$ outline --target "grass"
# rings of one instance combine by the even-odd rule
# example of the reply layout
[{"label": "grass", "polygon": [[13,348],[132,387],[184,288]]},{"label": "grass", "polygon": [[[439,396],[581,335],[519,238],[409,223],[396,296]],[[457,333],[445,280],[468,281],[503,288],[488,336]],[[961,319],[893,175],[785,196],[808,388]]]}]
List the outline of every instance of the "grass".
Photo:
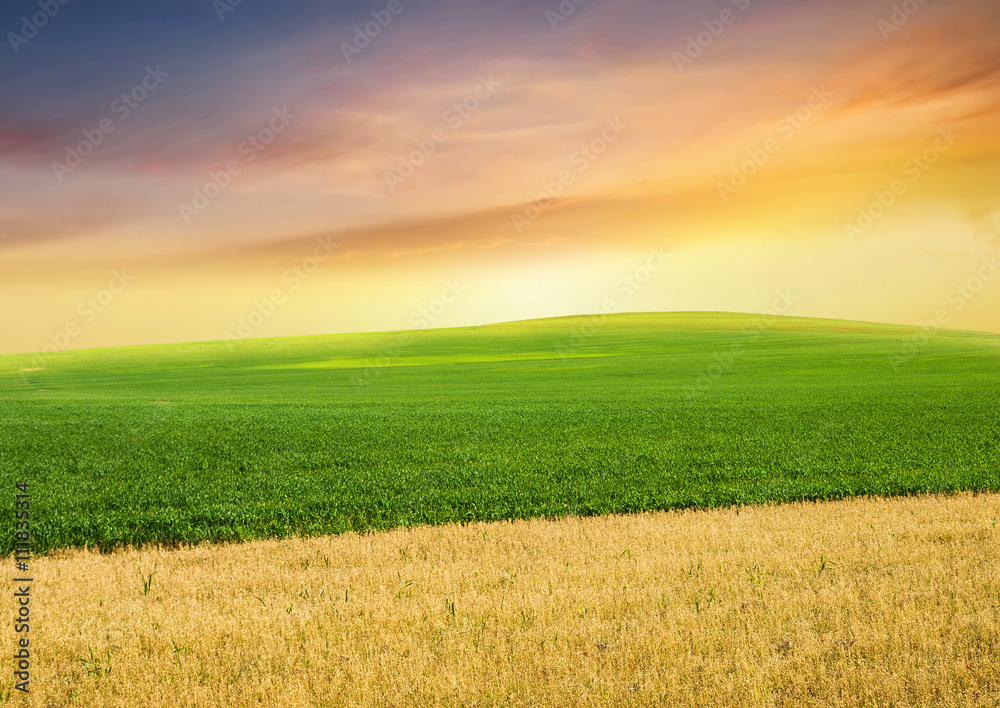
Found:
[{"label": "grass", "polygon": [[[0,357],[0,485],[31,482],[34,551],[68,547],[243,540],[457,522],[604,514],[780,501],[1000,489],[1000,336],[946,331],[923,343],[911,327],[781,317],[761,327],[749,314],[680,313],[614,315],[596,323],[587,318],[563,318],[448,330],[188,344]],[[13,492],[0,499],[0,513],[12,518]],[[13,538],[0,536],[0,553],[11,554]]]},{"label": "grass", "polygon": [[[962,494],[776,505],[602,517],[447,525],[362,534],[166,549],[149,547],[105,554],[80,550],[59,551],[34,561],[31,704],[41,706],[289,706],[764,706],[934,706],[994,708],[1000,702],[1000,532],[990,521],[1000,515],[1000,495]],[[12,598],[12,558],[0,561],[0,594]],[[148,595],[138,590],[153,563],[160,573]],[[0,676],[0,697],[10,694],[12,675]]]}]

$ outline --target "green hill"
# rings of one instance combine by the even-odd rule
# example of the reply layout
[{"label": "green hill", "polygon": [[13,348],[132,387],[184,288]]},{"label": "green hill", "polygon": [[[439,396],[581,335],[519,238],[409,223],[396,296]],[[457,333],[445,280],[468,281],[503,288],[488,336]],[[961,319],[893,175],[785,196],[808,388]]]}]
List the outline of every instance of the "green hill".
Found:
[{"label": "green hill", "polygon": [[10,490],[3,512],[12,515],[15,482],[30,482],[36,550],[75,545],[245,539],[299,533],[327,533],[439,522],[618,512],[868,494],[1000,488],[1000,335],[944,330],[929,337],[916,328],[855,322],[717,313],[646,313],[548,319],[468,328],[165,345],[0,357],[0,477]]}]

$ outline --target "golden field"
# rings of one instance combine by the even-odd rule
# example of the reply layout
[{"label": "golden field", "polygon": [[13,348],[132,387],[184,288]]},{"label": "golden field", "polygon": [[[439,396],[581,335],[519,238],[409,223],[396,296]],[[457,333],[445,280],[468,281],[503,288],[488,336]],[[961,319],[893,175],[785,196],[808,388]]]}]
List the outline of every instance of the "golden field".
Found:
[{"label": "golden field", "polygon": [[[33,559],[31,695],[11,694],[10,672],[0,682],[9,703],[39,706],[532,706],[1000,706],[1000,495],[973,495],[855,500],[684,512],[402,529],[385,533],[169,549],[124,550],[110,555],[71,550]],[[3,594],[12,607],[12,558],[3,560]],[[11,657],[15,637],[12,624],[3,645]]]}]

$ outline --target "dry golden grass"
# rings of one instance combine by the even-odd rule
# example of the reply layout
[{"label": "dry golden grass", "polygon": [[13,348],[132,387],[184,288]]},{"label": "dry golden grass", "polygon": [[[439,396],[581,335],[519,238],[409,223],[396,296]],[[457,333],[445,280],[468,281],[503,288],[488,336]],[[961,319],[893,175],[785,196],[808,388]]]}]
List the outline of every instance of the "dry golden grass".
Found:
[{"label": "dry golden grass", "polygon": [[[37,706],[459,706],[677,705],[682,706],[998,706],[1000,689],[1000,495],[961,496],[772,506],[714,511],[423,528],[378,534],[168,550],[150,549],[105,555],[76,551],[36,559],[32,632],[36,651],[30,703]],[[4,560],[4,594],[13,597],[11,559]],[[155,570],[150,593],[144,594],[143,581]],[[92,650],[100,669],[85,666]],[[4,651],[14,645],[10,629]]]}]

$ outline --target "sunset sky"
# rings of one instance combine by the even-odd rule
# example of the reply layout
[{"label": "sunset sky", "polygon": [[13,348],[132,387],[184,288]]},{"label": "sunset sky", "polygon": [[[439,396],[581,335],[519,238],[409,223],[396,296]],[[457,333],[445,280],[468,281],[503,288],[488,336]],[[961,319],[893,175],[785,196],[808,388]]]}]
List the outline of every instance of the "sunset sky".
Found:
[{"label": "sunset sky", "polygon": [[895,4],[882,0],[450,0],[306,1],[238,0],[10,0],[0,12],[5,41],[0,50],[0,353],[151,343],[465,325],[594,312],[613,299],[615,311],[766,311],[781,293],[793,295],[788,314],[919,325],[945,310],[949,327],[1000,332],[1000,11],[995,0],[936,0]]}]

